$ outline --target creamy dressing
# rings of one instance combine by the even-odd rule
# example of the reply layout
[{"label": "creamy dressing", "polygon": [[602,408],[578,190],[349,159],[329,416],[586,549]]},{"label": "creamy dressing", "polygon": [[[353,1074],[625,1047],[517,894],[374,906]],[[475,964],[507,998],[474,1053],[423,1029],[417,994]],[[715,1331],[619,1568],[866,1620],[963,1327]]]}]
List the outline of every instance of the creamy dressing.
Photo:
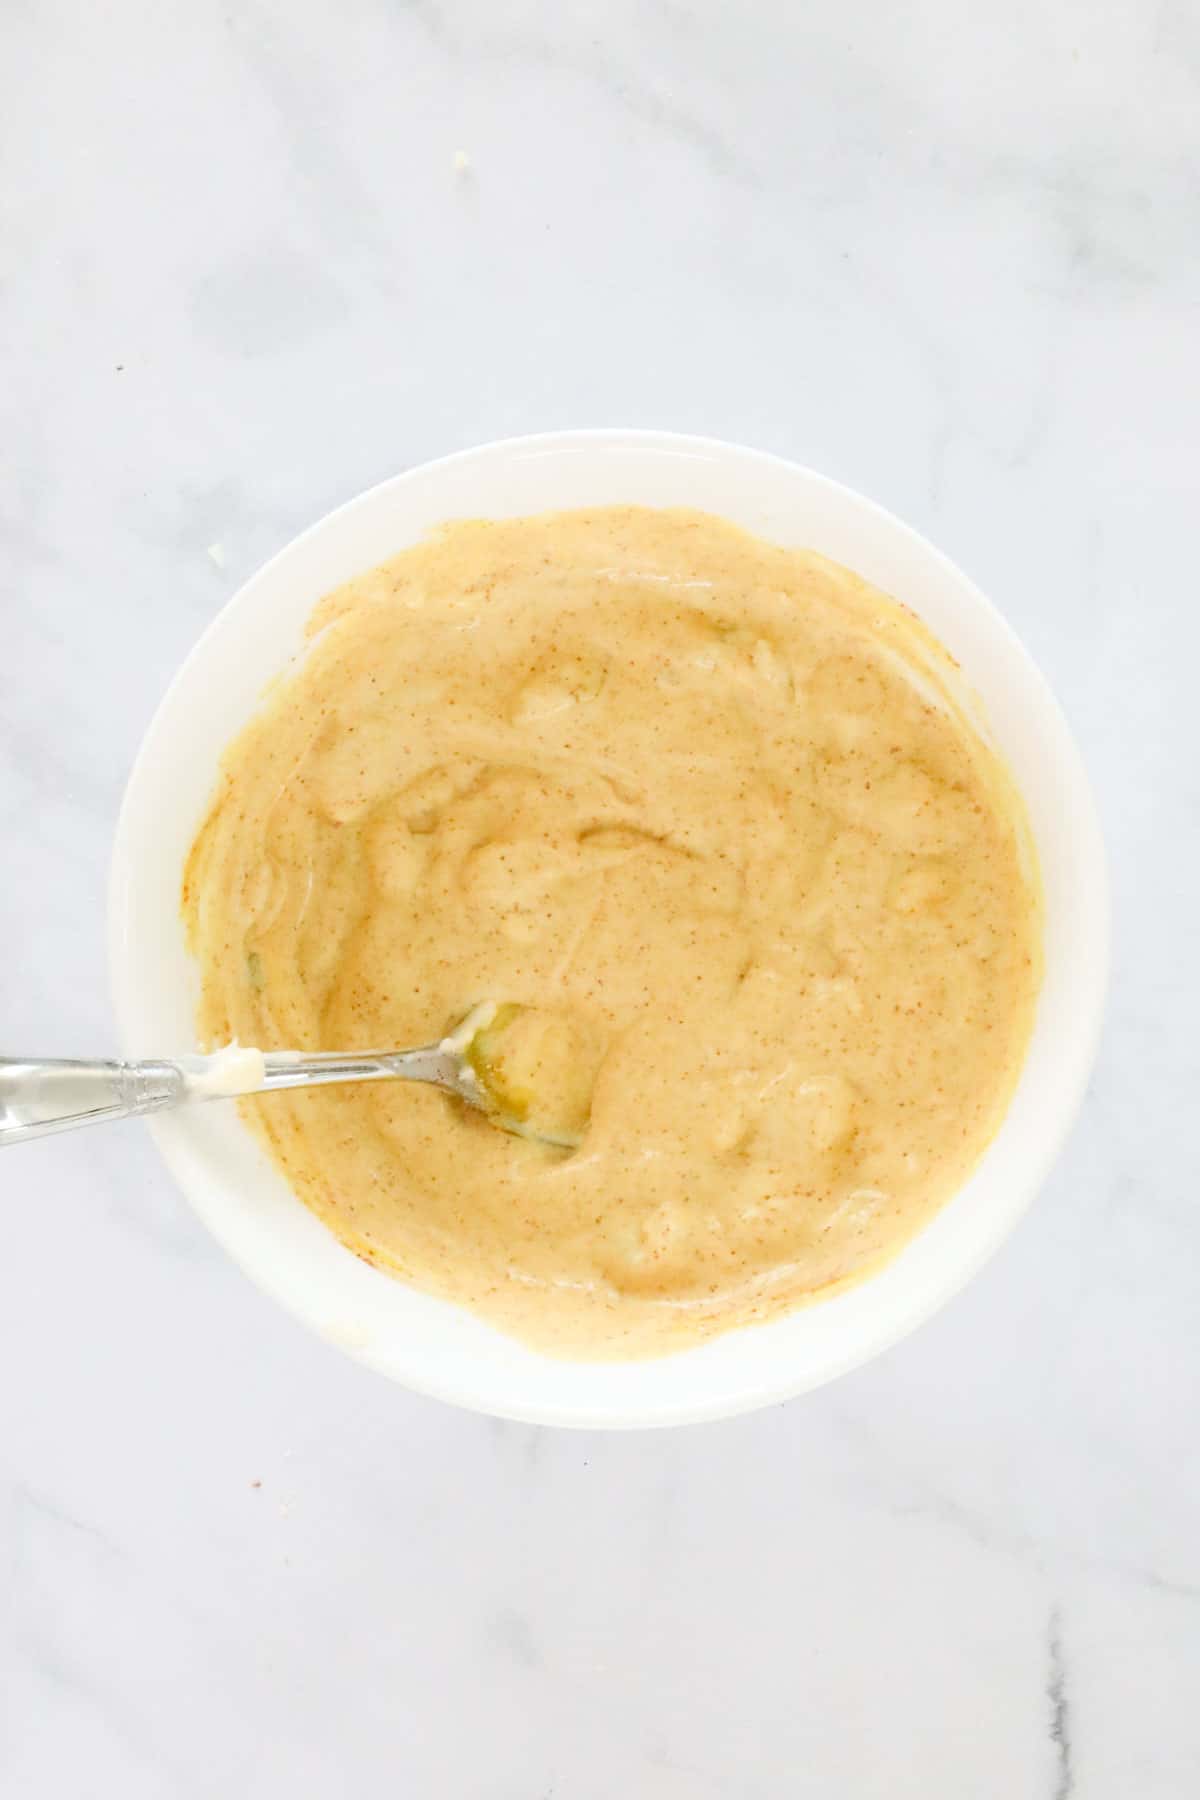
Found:
[{"label": "creamy dressing", "polygon": [[241,1096],[261,1089],[264,1083],[266,1064],[262,1050],[241,1046],[235,1042],[205,1057],[179,1059],[186,1076],[190,1095],[198,1100]]},{"label": "creamy dressing", "polygon": [[615,508],[521,520],[456,523],[328,596],[312,617],[308,652],[225,754],[216,800],[188,859],[183,905],[202,976],[202,1036],[313,1050],[400,1047],[437,1040],[481,1002],[515,1004],[519,1028],[489,1052],[488,1075],[536,1121],[579,1126],[580,1149],[566,1154],[504,1133],[444,1093],[392,1081],[243,1101],[291,1185],[352,1250],[422,1289],[462,1303],[537,1347],[574,1356],[652,1355],[838,1290],[891,1258],[962,1184],[1000,1123],[1027,1047],[1040,975],[1040,907],[1030,837],[1016,788],[964,703],[953,661],[910,612],[820,556],[776,548],[701,513]]}]

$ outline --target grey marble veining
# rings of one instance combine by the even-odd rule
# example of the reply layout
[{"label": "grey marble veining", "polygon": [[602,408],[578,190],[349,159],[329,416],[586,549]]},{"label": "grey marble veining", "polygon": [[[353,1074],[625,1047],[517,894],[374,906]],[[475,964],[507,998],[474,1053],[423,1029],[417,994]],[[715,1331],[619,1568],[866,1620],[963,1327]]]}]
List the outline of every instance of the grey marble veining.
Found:
[{"label": "grey marble veining", "polygon": [[1200,1498],[1195,1111],[1200,889],[1195,531],[1200,509],[1200,16],[1188,0],[1013,7],[676,4],[450,0],[337,8],[310,0],[93,8],[36,0],[1,19],[0,816],[0,1019],[6,1048],[49,1054],[110,1047],[103,922],[109,838],[129,761],[171,670],[237,583],[315,515],[398,468],[485,437],[585,422],[659,425],[759,443],[848,480],[925,529],[997,599],[1051,677],[1092,767],[1111,850],[1117,925],[1111,1010],[1083,1119],[1031,1217],[979,1279],[919,1335],[826,1391],[754,1418],[647,1437],[576,1437],[480,1420],[404,1394],[309,1338],[234,1272],[185,1208],[137,1127],[5,1152],[0,1241],[0,1791],[29,1800],[399,1792],[487,1800],[774,1800],[793,1793],[872,1800],[1184,1800],[1200,1791]]}]

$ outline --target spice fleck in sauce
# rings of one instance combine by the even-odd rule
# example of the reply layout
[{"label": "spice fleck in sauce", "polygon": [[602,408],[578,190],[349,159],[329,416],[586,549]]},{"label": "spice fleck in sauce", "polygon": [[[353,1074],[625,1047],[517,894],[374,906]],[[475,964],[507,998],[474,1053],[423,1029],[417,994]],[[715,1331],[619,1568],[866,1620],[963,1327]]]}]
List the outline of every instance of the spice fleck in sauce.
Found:
[{"label": "spice fleck in sauce", "polygon": [[573,1154],[508,1135],[440,1092],[393,1081],[246,1100],[243,1107],[295,1191],[351,1249],[415,1286],[461,1303],[536,1347],[571,1356],[653,1355],[838,1290],[891,1258],[960,1186],[998,1127],[1025,1055],[1040,974],[1040,906],[1027,826],[1015,786],[964,704],[951,659],[909,612],[832,562],[772,546],[698,512],[615,508],[498,522],[458,522],[326,597],[313,615],[307,652],[225,754],[215,801],[187,862],[183,906],[202,976],[199,1027],[205,1040],[313,1050],[397,1048],[434,1040],[483,999],[514,1007],[508,1039],[486,1047],[494,1070],[534,1115],[584,1132]]}]

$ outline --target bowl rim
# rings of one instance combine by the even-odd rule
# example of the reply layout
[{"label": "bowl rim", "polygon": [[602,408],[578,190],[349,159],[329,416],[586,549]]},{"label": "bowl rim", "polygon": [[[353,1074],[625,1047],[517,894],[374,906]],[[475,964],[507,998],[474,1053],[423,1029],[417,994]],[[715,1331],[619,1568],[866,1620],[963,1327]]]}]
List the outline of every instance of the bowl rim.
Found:
[{"label": "bowl rim", "polygon": [[[1111,921],[1107,865],[1099,817],[1081,754],[1056,696],[1007,619],[949,557],[902,519],[842,482],[771,452],[705,436],[633,427],[564,429],[493,440],[406,468],[350,498],[305,528],[244,579],[210,620],[172,677],[148,724],[130,770],[114,835],[109,881],[108,938],[110,978],[120,1041],[127,1052],[137,1032],[131,944],[125,922],[135,876],[137,829],[147,771],[170,728],[172,709],[214,644],[236,627],[236,615],[254,604],[250,592],[329,530],[402,487],[448,475],[473,463],[594,450],[629,449],[737,462],[795,476],[862,514],[950,579],[968,603],[984,612],[1015,653],[1025,687],[1050,727],[1075,816],[1076,855],[1084,869],[1090,915],[1084,920],[1093,974],[1069,1044],[1071,1066],[1059,1106],[1036,1151],[1024,1161],[1019,1195],[990,1231],[982,1231],[949,1272],[885,1330],[865,1335],[815,1370],[798,1371],[784,1363],[773,1373],[709,1396],[660,1400],[635,1407],[485,1396],[467,1380],[396,1367],[396,1362],[336,1336],[295,1284],[247,1255],[235,1231],[222,1228],[198,1195],[195,1166],[165,1115],[146,1121],[171,1174],[203,1222],[247,1275],[302,1323],[358,1360],[433,1398],[520,1422],[591,1428],[644,1428],[730,1417],[807,1392],[866,1362],[906,1336],[953,1298],[991,1257],[1031,1206],[1077,1117],[1098,1048],[1109,977]],[[573,1364],[540,1357],[556,1369],[630,1369],[631,1363]],[[655,1367],[681,1363],[697,1352],[685,1351],[649,1360]],[[726,1335],[767,1332],[771,1326],[750,1326]],[[869,1289],[887,1270],[868,1278],[853,1291]]]}]

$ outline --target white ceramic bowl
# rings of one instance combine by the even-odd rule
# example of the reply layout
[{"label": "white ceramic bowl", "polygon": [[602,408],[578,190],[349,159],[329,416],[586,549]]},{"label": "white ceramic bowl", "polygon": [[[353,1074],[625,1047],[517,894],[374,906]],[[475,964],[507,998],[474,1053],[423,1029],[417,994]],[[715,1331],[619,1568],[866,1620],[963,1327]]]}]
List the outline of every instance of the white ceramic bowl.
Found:
[{"label": "white ceramic bowl", "polygon": [[766,1326],[743,1329],[674,1356],[628,1364],[555,1362],[515,1343],[461,1310],[411,1290],[350,1254],[295,1198],[230,1105],[201,1106],[156,1119],[150,1127],[174,1175],[209,1228],[254,1281],[314,1329],[366,1363],[418,1390],[500,1416],[573,1426],[647,1426],[730,1415],[816,1387],[898,1340],[946,1301],[991,1255],[1030,1203],[1074,1117],[1095,1050],[1106,980],[1108,923],[1104,851],[1082,761],[1045,681],[1003,619],[961,573],[917,534],[869,501],[817,474],[768,455],[703,439],[648,432],[615,430],[562,433],[495,443],[408,471],[350,502],[304,533],[257,573],[226,606],[191,653],[159,708],[132,772],[117,831],[111,889],[111,974],[125,1053],[166,1054],[192,1047],[196,978],[185,949],[178,901],[182,863],[212,790],[219,753],[255,708],[264,686],[297,652],[308,611],[327,590],[403,548],[447,516],[503,516],[606,502],[685,505],[718,513],[773,541],[818,549],[916,609],[958,659],[1025,794],[1041,860],[1046,900],[1046,975],[1027,1064],[1003,1127],[969,1183],[894,1263],[857,1289]]}]

